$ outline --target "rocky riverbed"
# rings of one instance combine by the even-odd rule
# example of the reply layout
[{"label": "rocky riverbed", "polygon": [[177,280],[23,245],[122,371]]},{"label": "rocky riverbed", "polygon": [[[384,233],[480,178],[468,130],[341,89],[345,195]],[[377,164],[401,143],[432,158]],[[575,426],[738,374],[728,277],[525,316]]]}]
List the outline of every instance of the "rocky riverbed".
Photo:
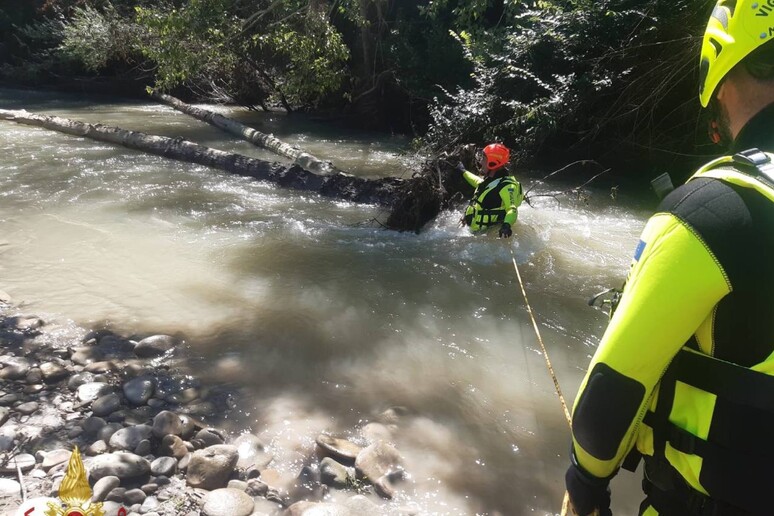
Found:
[{"label": "rocky riverbed", "polygon": [[314,436],[316,448],[298,462],[302,465],[292,474],[274,468],[275,452],[256,435],[217,427],[239,403],[238,392],[226,387],[199,382],[182,366],[189,351],[180,335],[121,335],[108,330],[90,330],[52,325],[14,305],[8,296],[0,291],[0,514],[17,515],[21,507],[45,507],[45,501],[57,498],[74,445],[82,451],[94,502],[102,502],[106,516],[118,514],[236,516],[261,515],[348,515],[419,514],[412,506],[386,505],[406,477],[401,457],[390,438],[401,418],[401,408],[391,408],[360,429],[358,438],[345,439],[325,434]]}]

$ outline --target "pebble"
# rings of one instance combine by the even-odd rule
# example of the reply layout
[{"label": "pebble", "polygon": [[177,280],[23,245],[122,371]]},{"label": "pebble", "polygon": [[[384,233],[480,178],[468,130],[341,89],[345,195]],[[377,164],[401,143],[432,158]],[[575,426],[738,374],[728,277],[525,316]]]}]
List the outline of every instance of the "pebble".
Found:
[{"label": "pebble", "polygon": [[70,359],[73,363],[84,366],[104,360],[105,354],[100,349],[92,347],[81,347],[73,349],[73,353]]},{"label": "pebble", "polygon": [[5,407],[0,407],[0,426],[1,426],[9,419],[11,411],[9,408]]},{"label": "pebble", "polygon": [[92,416],[84,420],[81,425],[84,431],[88,435],[95,435],[102,428],[106,425],[105,420],[99,417]]},{"label": "pebble", "polygon": [[151,441],[148,439],[143,439],[137,446],[134,451],[134,453],[140,456],[146,456],[151,454],[152,450]]},{"label": "pebble", "polygon": [[43,374],[40,368],[35,367],[30,369],[25,378],[26,383],[31,384],[40,383],[43,379]]},{"label": "pebble", "polygon": [[6,394],[0,397],[0,406],[7,406],[17,402],[22,398],[18,394],[12,393],[10,394]]},{"label": "pebble", "polygon": [[126,488],[120,487],[115,487],[108,493],[105,499],[106,501],[110,501],[120,503],[124,503],[124,496],[126,492]]},{"label": "pebble", "polygon": [[115,422],[111,422],[102,427],[97,433],[97,438],[106,442],[107,443],[115,432],[123,428],[122,424]]},{"label": "pebble", "polygon": [[26,395],[34,394],[38,394],[44,390],[44,386],[40,384],[34,384],[26,386],[23,390],[23,394],[28,394]]},{"label": "pebble", "polygon": [[396,448],[390,444],[380,441],[369,446],[361,451],[356,458],[355,465],[358,475],[367,479],[375,486],[377,493],[386,498],[392,498],[392,491],[390,483],[386,477],[391,474],[402,470],[402,460]]},{"label": "pebble", "polygon": [[4,367],[0,372],[0,379],[13,381],[20,380],[26,376],[30,368],[29,364],[19,363],[14,364],[10,364]]},{"label": "pebble", "polygon": [[98,362],[94,362],[89,364],[85,367],[85,371],[92,373],[105,373],[117,370],[119,369],[119,365],[113,361],[100,361]]},{"label": "pebble", "polygon": [[132,506],[136,504],[142,504],[147,496],[145,492],[138,488],[128,490],[124,494],[124,504]]},{"label": "pebble", "polygon": [[254,500],[244,492],[236,489],[225,488],[212,491],[206,495],[203,501],[202,516],[250,516],[253,512],[255,505]]},{"label": "pebble", "polygon": [[197,426],[194,419],[187,415],[179,415],[180,420],[181,424],[181,431],[180,436],[184,439],[189,439],[195,434]]},{"label": "pebble", "polygon": [[97,440],[85,449],[84,453],[89,456],[97,456],[105,453],[108,451],[108,447],[107,443],[103,440]]},{"label": "pebble", "polygon": [[100,338],[97,345],[101,350],[111,356],[118,353],[124,353],[133,351],[135,345],[132,341],[113,335],[107,335]]}]

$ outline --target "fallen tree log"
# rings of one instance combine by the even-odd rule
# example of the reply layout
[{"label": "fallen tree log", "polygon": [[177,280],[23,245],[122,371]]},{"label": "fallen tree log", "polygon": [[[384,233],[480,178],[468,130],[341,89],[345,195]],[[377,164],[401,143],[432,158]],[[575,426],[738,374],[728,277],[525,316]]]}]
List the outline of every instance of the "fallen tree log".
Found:
[{"label": "fallen tree log", "polygon": [[202,108],[195,107],[167,94],[154,91],[150,93],[152,98],[166,104],[175,109],[214,126],[231,134],[239,137],[255,145],[266,149],[293,160],[298,165],[307,170],[320,174],[328,174],[338,172],[329,161],[324,161],[314,156],[284,142],[269,134],[265,134],[228,117]]},{"label": "fallen tree log", "polygon": [[384,226],[399,231],[418,231],[445,207],[458,189],[449,185],[460,184],[460,174],[448,166],[443,170],[437,166],[437,174],[428,168],[409,179],[394,178],[366,179],[340,173],[324,176],[310,172],[295,164],[289,166],[210,148],[179,138],[171,138],[147,134],[99,124],[90,124],[54,116],[36,114],[21,110],[0,110],[0,119],[47,129],[118,145],[171,159],[204,165],[228,172],[276,183],[280,186],[305,191],[315,192],[323,196],[359,203],[376,204],[390,208],[390,213]]}]

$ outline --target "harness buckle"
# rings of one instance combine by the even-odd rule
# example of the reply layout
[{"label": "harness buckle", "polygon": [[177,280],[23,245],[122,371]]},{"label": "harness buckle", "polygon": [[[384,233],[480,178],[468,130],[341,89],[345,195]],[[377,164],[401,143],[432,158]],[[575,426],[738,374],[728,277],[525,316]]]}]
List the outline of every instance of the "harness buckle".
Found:
[{"label": "harness buckle", "polygon": [[770,181],[774,181],[774,165],[768,154],[756,148],[752,148],[738,153],[732,156],[732,160],[736,163],[756,168],[759,174],[762,175]]}]

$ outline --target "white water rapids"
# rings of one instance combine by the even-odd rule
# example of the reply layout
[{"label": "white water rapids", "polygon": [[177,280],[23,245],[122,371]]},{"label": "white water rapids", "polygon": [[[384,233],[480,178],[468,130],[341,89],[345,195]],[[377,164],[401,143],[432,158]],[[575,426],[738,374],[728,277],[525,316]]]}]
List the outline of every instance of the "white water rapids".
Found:
[{"label": "white water rapids", "polygon": [[[550,199],[522,208],[512,240],[472,235],[457,226],[459,213],[446,212],[419,235],[390,232],[359,224],[383,213],[380,208],[339,202],[208,169],[27,126],[0,121],[0,288],[25,305],[19,310],[80,327],[107,326],[125,332],[181,332],[190,346],[193,373],[209,382],[233,385],[240,394],[237,415],[228,421],[233,431],[248,429],[266,438],[277,450],[278,467],[293,473],[320,431],[356,436],[358,429],[391,405],[408,409],[394,437],[410,476],[389,508],[415,506],[421,514],[551,514],[559,511],[569,447],[569,432],[524,305],[511,262],[514,252],[560,384],[570,405],[607,318],[585,304],[590,295],[622,282],[648,211],[622,196],[613,201],[605,190],[594,190],[588,203],[570,199],[558,204]],[[1,105],[189,139],[209,146],[272,160],[278,158],[160,105],[0,89]],[[239,117],[352,173],[368,176],[407,176],[404,139],[347,132],[285,114],[243,114]],[[635,514],[640,498],[637,475],[623,473],[612,483],[615,514]]]}]

